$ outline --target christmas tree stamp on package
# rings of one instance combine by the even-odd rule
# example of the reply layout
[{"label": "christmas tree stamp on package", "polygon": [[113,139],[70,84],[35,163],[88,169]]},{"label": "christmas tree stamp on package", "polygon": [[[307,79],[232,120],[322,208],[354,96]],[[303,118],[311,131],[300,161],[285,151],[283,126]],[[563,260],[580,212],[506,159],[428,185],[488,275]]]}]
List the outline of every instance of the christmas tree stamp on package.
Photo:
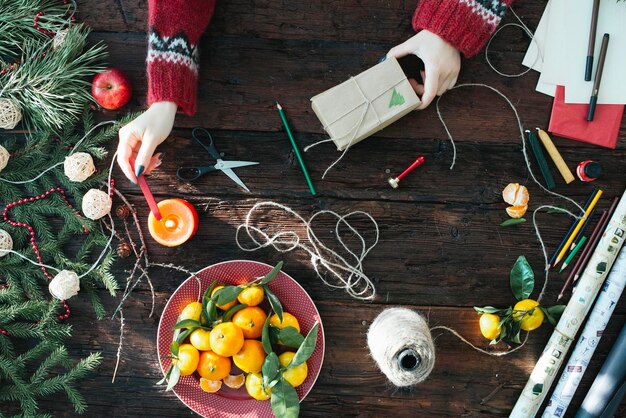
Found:
[{"label": "christmas tree stamp on package", "polygon": [[386,127],[418,107],[421,102],[412,87],[396,58],[390,57],[384,61],[338,85],[312,98],[312,108],[328,134],[336,145],[338,150],[342,151]]}]

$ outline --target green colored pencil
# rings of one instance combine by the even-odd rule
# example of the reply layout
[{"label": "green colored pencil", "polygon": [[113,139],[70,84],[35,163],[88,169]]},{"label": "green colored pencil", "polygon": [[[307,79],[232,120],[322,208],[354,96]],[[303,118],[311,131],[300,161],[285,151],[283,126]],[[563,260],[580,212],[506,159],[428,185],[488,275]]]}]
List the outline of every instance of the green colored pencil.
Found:
[{"label": "green colored pencil", "polygon": [[583,236],[579,241],[578,243],[570,253],[563,264],[559,272],[563,272],[566,268],[568,264],[569,264],[586,241],[587,237]]},{"label": "green colored pencil", "polygon": [[306,167],[297,145],[293,136],[288,122],[281,105],[276,101],[277,108],[281,119],[291,143],[304,175],[312,195],[316,195],[316,191],[309,175]]}]

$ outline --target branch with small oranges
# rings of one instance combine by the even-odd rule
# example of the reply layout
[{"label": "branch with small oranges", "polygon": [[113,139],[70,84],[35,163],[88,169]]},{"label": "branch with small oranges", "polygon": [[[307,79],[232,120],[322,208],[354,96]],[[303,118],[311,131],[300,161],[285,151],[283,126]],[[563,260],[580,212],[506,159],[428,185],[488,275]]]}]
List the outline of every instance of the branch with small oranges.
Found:
[{"label": "branch with small oranges", "polygon": [[[196,373],[200,376],[199,383],[202,390],[212,393],[218,392],[224,384],[233,389],[240,389],[245,383],[245,389],[252,398],[262,401],[270,400],[273,412],[278,418],[296,418],[299,413],[299,399],[295,389],[304,382],[308,374],[307,361],[314,351],[317,341],[319,323],[315,324],[306,336],[301,335],[299,322],[295,316],[283,310],[281,302],[268,286],[281,270],[283,262],[279,262],[267,275],[238,286],[226,285],[221,287],[215,280],[205,291],[200,302],[192,302],[183,309],[175,326],[174,339],[170,346],[170,354],[166,357],[173,360],[164,378],[158,384],[168,382],[166,390],[171,390],[178,382],[181,376],[187,376]],[[269,316],[260,306],[267,297],[271,311]]]},{"label": "branch with small oranges", "polygon": [[544,321],[548,321],[551,325],[555,326],[566,305],[557,305],[549,307],[542,306],[536,301],[529,298],[534,288],[534,272],[524,256],[519,256],[510,273],[510,284],[512,292],[518,301],[513,307],[499,308],[488,306],[474,308],[480,316],[479,325],[482,335],[491,341],[490,345],[496,344],[503,340],[517,344],[521,344],[520,333],[524,331],[530,332],[540,327]]}]

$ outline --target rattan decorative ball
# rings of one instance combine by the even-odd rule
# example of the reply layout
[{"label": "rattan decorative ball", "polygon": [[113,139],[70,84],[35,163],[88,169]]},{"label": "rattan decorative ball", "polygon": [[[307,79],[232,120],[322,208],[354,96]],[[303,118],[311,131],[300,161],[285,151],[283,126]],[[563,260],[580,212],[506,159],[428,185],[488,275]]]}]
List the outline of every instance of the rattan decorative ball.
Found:
[{"label": "rattan decorative ball", "polygon": [[7,149],[0,145],[0,172],[6,167],[10,158],[10,155]]},{"label": "rattan decorative ball", "polygon": [[92,157],[90,154],[83,152],[78,152],[66,157],[64,164],[64,173],[71,181],[82,182],[91,176],[96,170]]},{"label": "rattan decorative ball", "polygon": [[6,250],[12,250],[13,248],[13,241],[11,236],[7,231],[0,229],[0,258],[10,253]]},{"label": "rattan decorative ball", "polygon": [[5,129],[13,129],[19,123],[22,118],[21,110],[15,103],[13,100],[5,98],[0,98],[0,128]]},{"label": "rattan decorative ball", "polygon": [[62,270],[49,282],[49,291],[52,296],[60,300],[66,300],[78,294],[80,287],[80,280],[76,272],[67,270]]},{"label": "rattan decorative ball", "polygon": [[97,220],[105,216],[110,213],[112,205],[112,200],[106,192],[95,189],[91,189],[83,196],[82,206],[82,210],[86,217],[93,220]]}]

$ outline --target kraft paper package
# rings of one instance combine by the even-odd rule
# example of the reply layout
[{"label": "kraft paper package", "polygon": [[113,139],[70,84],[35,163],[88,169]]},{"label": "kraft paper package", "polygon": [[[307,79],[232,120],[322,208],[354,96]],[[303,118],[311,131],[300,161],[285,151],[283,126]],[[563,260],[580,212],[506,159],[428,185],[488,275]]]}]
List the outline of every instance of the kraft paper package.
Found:
[{"label": "kraft paper package", "polygon": [[312,108],[328,134],[336,145],[338,150],[342,151],[386,127],[418,107],[422,101],[418,98],[396,58],[390,57],[384,61],[338,85],[312,98]]}]

